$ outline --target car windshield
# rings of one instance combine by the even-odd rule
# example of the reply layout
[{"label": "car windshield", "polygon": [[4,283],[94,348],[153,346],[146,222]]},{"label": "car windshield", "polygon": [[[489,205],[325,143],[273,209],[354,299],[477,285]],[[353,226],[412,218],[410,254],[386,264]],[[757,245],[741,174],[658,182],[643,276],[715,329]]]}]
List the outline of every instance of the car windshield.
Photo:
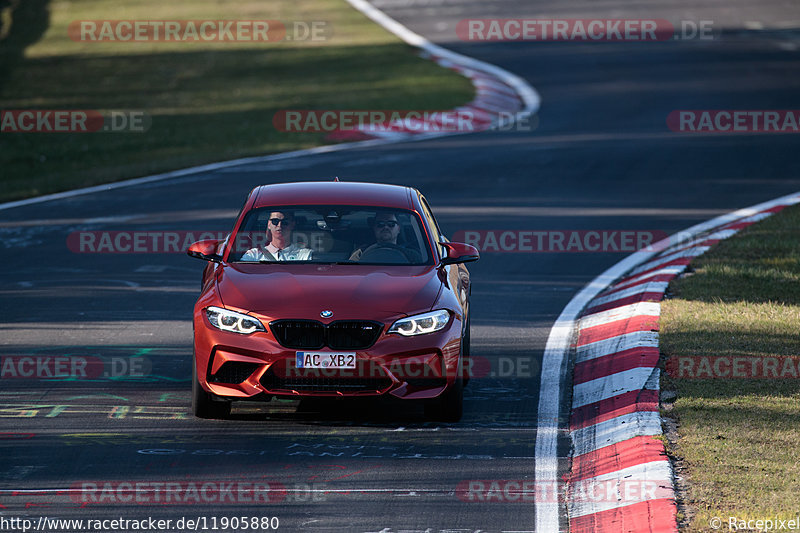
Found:
[{"label": "car windshield", "polygon": [[408,210],[358,206],[329,205],[325,206],[273,206],[254,209],[247,213],[239,230],[233,237],[233,247],[228,258],[230,262],[268,263],[290,261],[308,263],[375,264],[386,265],[432,265],[432,257],[421,221],[416,214]]}]

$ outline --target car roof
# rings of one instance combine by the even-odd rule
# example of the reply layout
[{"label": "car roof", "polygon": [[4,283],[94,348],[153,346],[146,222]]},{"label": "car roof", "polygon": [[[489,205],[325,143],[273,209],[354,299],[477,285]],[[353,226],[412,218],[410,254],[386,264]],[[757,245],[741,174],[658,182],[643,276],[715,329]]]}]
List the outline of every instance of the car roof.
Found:
[{"label": "car roof", "polygon": [[264,185],[258,187],[253,191],[254,197],[253,208],[283,205],[355,205],[376,206],[401,209],[412,209],[413,205],[411,200],[414,189],[404,186],[357,182],[326,181],[324,182],[299,182]]}]

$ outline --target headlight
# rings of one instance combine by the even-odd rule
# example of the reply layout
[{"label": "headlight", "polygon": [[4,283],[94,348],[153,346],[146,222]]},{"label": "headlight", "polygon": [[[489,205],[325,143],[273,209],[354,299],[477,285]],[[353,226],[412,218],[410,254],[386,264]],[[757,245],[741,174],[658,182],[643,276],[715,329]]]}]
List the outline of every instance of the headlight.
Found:
[{"label": "headlight", "polygon": [[208,319],[213,326],[221,330],[244,334],[250,334],[256,331],[266,331],[262,323],[258,320],[250,316],[217,307],[207,307],[206,312]]},{"label": "headlight", "polygon": [[387,333],[397,333],[404,336],[410,336],[426,334],[441,330],[446,326],[449,321],[450,315],[445,309],[432,312],[416,315],[398,320],[390,327]]}]

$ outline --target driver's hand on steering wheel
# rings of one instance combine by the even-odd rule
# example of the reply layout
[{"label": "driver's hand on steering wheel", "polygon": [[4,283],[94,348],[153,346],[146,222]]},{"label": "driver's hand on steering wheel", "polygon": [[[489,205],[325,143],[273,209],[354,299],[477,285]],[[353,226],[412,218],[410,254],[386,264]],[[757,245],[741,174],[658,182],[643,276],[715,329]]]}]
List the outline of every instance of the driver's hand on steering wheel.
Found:
[{"label": "driver's hand on steering wheel", "polygon": [[369,252],[383,248],[398,251],[409,264],[413,261],[409,256],[404,247],[393,243],[375,243],[363,249],[356,249],[350,257],[350,261],[359,261],[363,256]]}]

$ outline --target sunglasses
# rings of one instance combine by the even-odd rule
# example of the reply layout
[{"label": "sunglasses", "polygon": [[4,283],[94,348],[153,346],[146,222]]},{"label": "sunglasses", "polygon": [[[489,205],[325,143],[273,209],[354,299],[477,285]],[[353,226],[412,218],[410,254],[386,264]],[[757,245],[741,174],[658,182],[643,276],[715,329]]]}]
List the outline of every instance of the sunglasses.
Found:
[{"label": "sunglasses", "polygon": [[378,228],[385,228],[383,227],[393,228],[397,226],[399,222],[393,221],[379,221],[374,224]]},{"label": "sunglasses", "polygon": [[283,224],[285,225],[290,223],[292,219],[288,218],[284,218],[282,219],[276,218],[272,218],[268,220],[271,224],[275,226],[280,226],[278,225]]}]

